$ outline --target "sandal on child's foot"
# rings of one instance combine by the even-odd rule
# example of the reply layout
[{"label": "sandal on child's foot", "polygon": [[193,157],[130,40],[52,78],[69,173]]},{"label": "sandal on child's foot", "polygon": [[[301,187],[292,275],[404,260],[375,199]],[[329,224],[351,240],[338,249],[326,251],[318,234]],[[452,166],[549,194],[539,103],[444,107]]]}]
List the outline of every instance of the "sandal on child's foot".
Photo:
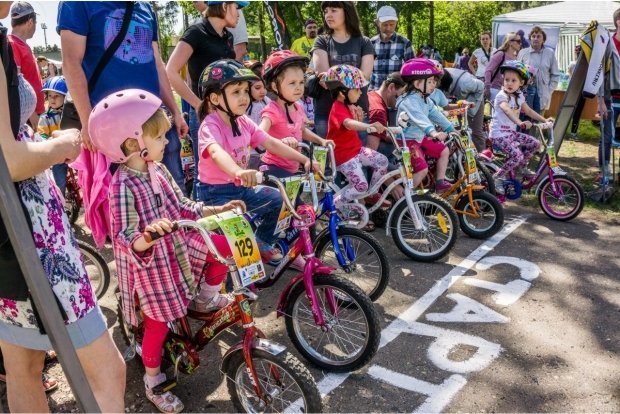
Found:
[{"label": "sandal on child's foot", "polygon": [[[149,387],[148,382],[147,375],[144,376],[145,388],[145,394],[148,400],[152,402],[159,411],[166,414],[179,413],[184,409],[184,405],[178,397],[169,391],[159,395],[154,393],[152,389],[157,385]],[[157,381],[164,382],[166,378],[165,374],[161,373],[156,377]]]},{"label": "sandal on child's foot", "polygon": [[218,293],[216,295],[206,302],[203,302],[198,299],[195,299],[190,303],[189,308],[193,310],[198,312],[205,313],[213,311],[218,310],[228,305],[232,302],[232,299],[225,295]]}]

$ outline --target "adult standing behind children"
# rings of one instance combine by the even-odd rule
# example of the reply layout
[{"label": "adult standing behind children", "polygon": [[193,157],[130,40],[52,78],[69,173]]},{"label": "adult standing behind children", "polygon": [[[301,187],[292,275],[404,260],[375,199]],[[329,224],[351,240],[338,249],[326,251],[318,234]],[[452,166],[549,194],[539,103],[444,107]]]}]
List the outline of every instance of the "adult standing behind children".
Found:
[{"label": "adult standing behind children", "polygon": [[[201,20],[188,28],[180,39],[171,55],[166,67],[166,71],[171,84],[175,91],[193,107],[189,114],[189,124],[195,163],[195,166],[199,165],[198,133],[200,122],[198,115],[198,109],[202,103],[202,97],[199,92],[199,84],[202,71],[210,64],[221,59],[235,59],[234,38],[228,29],[236,26],[239,20],[239,9],[245,6],[250,2],[234,2],[208,1],[207,6]],[[187,64],[191,83],[191,87],[186,84],[178,72]],[[194,179],[194,197],[196,194],[196,186],[198,182],[198,168],[196,168]]]},{"label": "adult standing behind children", "polygon": [[398,72],[404,62],[414,57],[411,44],[409,40],[396,32],[398,20],[396,10],[390,6],[382,6],[377,13],[377,19],[375,20],[379,33],[371,39],[375,52],[374,70],[370,79],[370,84],[369,89],[374,90],[379,89],[384,81],[390,73]]},{"label": "adult standing behind children", "polygon": [[559,81],[560,73],[554,50],[543,45],[547,38],[546,33],[539,26],[534,26],[529,35],[530,47],[521,50],[518,55],[518,60],[522,61],[528,66],[535,69],[534,82],[527,83],[526,96],[528,106],[536,112],[540,114],[549,106],[551,100],[551,96]]},{"label": "adult standing behind children", "polygon": [[304,36],[294,40],[291,46],[290,50],[296,53],[301,56],[309,56],[310,51],[314,45],[317,35],[317,31],[318,27],[315,19],[310,18],[305,21],[304,26]]},{"label": "adult standing behind children", "polygon": [[35,129],[38,124],[38,115],[44,112],[45,108],[44,103],[44,97],[41,91],[42,87],[42,82],[38,66],[32,51],[26,41],[32,38],[36,30],[36,14],[33,8],[29,3],[21,1],[13,4],[10,11],[12,32],[9,36],[16,64],[19,68],[24,77],[32,87],[36,94],[37,102],[35,110],[29,119],[31,124]]},{"label": "adult standing behind children", "polygon": [[[327,33],[318,37],[312,50],[312,61],[315,72],[323,77],[331,66],[346,64],[357,68],[362,71],[365,79],[370,79],[374,65],[374,49],[369,39],[361,34],[360,21],[354,3],[350,1],[325,1],[320,4]],[[327,133],[328,119],[333,100],[327,89],[319,98],[315,99],[315,131],[320,137],[325,137]],[[359,105],[356,109],[356,118],[361,121],[364,117],[363,113],[368,111],[367,87],[363,87]],[[359,137],[365,142],[366,133],[362,132]],[[326,84],[322,81],[322,86]]]},{"label": "adult standing behind children", "polygon": [[484,76],[486,68],[490,60],[491,56],[495,53],[496,49],[491,46],[491,32],[485,31],[480,34],[480,42],[482,47],[475,49],[468,63],[468,66],[471,73],[484,82]]},{"label": "adult standing behind children", "polygon": [[513,32],[508,32],[505,36],[502,44],[492,56],[485,70],[484,78],[485,88],[485,96],[493,103],[497,94],[501,89],[503,85],[503,76],[499,68],[506,61],[515,60],[519,51],[521,48],[521,37],[517,34]]}]

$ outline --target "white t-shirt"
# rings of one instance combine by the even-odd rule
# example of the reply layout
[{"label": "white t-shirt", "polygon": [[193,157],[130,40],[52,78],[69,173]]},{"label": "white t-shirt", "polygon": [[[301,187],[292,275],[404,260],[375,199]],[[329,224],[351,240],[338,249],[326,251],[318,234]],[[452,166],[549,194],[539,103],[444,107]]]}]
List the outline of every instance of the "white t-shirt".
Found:
[{"label": "white t-shirt", "polygon": [[233,34],[234,41],[234,45],[242,43],[248,43],[248,34],[246,21],[242,10],[239,10],[239,19],[236,28],[227,28],[228,31]]},{"label": "white t-shirt", "polygon": [[511,112],[518,118],[520,113],[521,107],[526,100],[522,92],[516,102],[514,96],[510,96],[502,89],[497,95],[494,102],[494,111],[493,118],[491,122],[490,138],[495,138],[516,130],[517,125],[507,116],[503,109],[499,108],[502,102],[508,102]]},{"label": "white t-shirt", "polygon": [[476,57],[477,67],[476,71],[475,76],[479,78],[484,78],[485,74],[485,70],[490,58],[496,50],[496,48],[492,48],[487,58],[484,51],[482,48],[478,48],[471,54]]}]

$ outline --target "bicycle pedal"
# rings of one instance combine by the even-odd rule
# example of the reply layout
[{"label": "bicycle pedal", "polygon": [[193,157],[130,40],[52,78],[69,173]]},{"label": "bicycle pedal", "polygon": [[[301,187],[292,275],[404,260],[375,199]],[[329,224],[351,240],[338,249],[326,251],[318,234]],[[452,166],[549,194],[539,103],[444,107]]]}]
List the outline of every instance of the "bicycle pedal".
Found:
[{"label": "bicycle pedal", "polygon": [[152,391],[155,395],[161,395],[169,391],[178,385],[176,379],[171,378],[156,386],[151,389]]}]

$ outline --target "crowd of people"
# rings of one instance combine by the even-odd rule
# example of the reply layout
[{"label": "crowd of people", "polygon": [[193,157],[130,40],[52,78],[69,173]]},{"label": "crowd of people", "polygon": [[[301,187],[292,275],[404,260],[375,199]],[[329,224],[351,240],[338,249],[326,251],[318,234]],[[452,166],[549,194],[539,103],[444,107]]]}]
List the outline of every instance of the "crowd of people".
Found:
[{"label": "crowd of people", "polygon": [[[443,112],[456,107],[468,107],[475,146],[482,151],[486,146],[483,124],[484,99],[491,99],[494,108],[489,137],[508,154],[508,161],[495,177],[499,188],[508,169],[531,175],[526,165],[539,144],[525,132],[533,121],[550,121],[542,116],[559,76],[553,50],[544,47],[545,31],[535,26],[528,35],[530,46],[522,50],[523,33],[508,33],[499,49],[492,49],[490,32],[480,34],[481,46],[454,67],[444,68],[437,51],[428,44],[415,56],[410,41],[397,32],[398,14],[392,6],[381,6],[376,15],[377,36],[364,37],[353,1],[321,2],[323,34],[318,34],[318,19],[307,18],[302,37],[294,41],[291,50],[275,51],[262,62],[247,59],[247,34],[235,32],[248,2],[194,2],[201,15],[183,34],[166,64],[159,55],[157,18],[148,2],[60,2],[57,27],[61,38],[64,76],[50,76],[43,84],[36,60],[25,41],[32,36],[37,16],[29,3],[0,3],[0,18],[11,14],[12,35],[0,26],[3,74],[0,88],[0,115],[3,119],[0,141],[23,206],[28,211],[35,245],[45,269],[94,394],[102,410],[122,413],[126,371],[89,283],[62,201],[68,162],[78,170],[85,201],[85,221],[99,247],[108,240],[112,242],[125,320],[136,325],[134,294],[139,298],[145,326],[142,354],[146,398],[164,413],[180,412],[184,403],[173,392],[155,393],[153,389],[167,380],[160,370],[162,347],[171,321],[184,315],[188,306],[202,312],[224,307],[230,299],[218,292],[228,270],[211,257],[204,242],[191,232],[179,231],[170,236],[174,219],[195,219],[235,208],[251,209],[263,217],[256,234],[261,256],[266,262],[283,257],[275,246],[274,230],[281,204],[280,194],[274,188],[256,184],[256,168],[260,165],[278,178],[319,167],[296,149],[302,140],[334,147],[337,169],[349,183],[335,201],[338,206],[367,192],[387,171],[396,168],[386,127],[404,119],[404,134],[412,153],[415,186],[428,174],[427,158],[436,159],[435,190],[442,193],[452,185],[446,174],[449,151],[443,142],[454,128]],[[45,388],[50,389],[49,378],[40,381],[46,352],[52,348],[29,297],[0,289],[0,348],[5,358],[10,411],[46,412]],[[188,135],[192,140],[195,168],[192,187],[186,188],[180,156],[180,139]],[[77,111],[80,129],[61,130],[63,114],[70,104]],[[2,267],[15,265],[6,232],[2,230]],[[154,242],[144,239],[145,230],[168,236]],[[229,252],[225,241],[213,240],[222,253]],[[176,105],[173,91],[183,99],[186,111]],[[391,199],[402,198],[403,188],[395,187]],[[292,266],[303,269],[304,259],[300,256]],[[612,104],[601,94],[601,109]],[[366,200],[372,204],[381,197],[377,194]],[[613,19],[620,24],[620,11]],[[371,169],[369,181],[364,168]]]}]

